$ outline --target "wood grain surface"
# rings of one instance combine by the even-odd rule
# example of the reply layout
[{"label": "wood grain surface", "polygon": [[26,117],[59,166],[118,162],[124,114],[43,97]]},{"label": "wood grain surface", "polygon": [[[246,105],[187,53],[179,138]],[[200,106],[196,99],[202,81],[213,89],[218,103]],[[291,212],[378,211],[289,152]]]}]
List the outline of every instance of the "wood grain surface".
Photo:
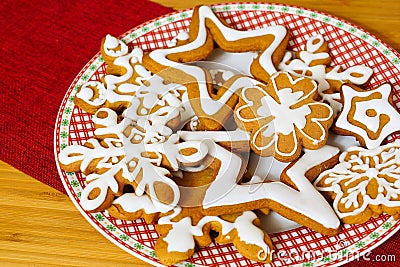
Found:
[{"label": "wood grain surface", "polygon": [[[398,51],[400,50],[400,0],[384,0],[380,1],[372,0],[313,0],[275,0],[273,1],[256,1],[259,2],[268,2],[279,3],[298,6],[330,14],[339,17],[359,26],[365,30],[378,37],[383,41],[391,46]],[[178,10],[192,7],[201,3],[205,4],[222,3],[230,2],[221,0],[219,1],[213,0],[193,1],[189,0],[185,1],[179,0],[151,0],[166,6],[171,7]]]},{"label": "wood grain surface", "polygon": [[50,187],[45,185],[13,168],[0,160],[0,205],[1,209],[0,216],[0,266],[151,266],[125,252],[110,242],[92,227],[83,217],[75,207],[67,196]]},{"label": "wood grain surface", "polygon": [[[37,181],[33,178],[24,174],[0,160],[0,266],[151,266],[130,255],[113,244],[95,230],[79,213],[67,196]],[[301,6],[328,13],[345,19],[361,27],[375,35],[394,48],[400,51],[400,1],[396,0],[378,1],[365,1],[361,0],[345,1],[332,0],[328,1],[313,1],[309,0],[297,1],[286,0],[274,2]],[[201,2],[190,0],[156,0],[155,2],[177,9],[189,8]],[[209,1],[200,1],[206,4],[222,2],[223,1]]]}]

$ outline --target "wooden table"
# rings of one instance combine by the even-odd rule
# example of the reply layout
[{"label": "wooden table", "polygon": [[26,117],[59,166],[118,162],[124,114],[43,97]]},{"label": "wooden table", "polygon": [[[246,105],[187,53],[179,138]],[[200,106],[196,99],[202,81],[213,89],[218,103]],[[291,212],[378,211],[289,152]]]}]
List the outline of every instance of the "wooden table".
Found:
[{"label": "wooden table", "polygon": [[[9,165],[0,161],[0,266],[133,266],[151,266],[128,254],[110,242],[94,229],[79,213],[67,196],[39,182],[33,178],[20,172]],[[383,1],[367,0],[339,1],[304,0],[300,3],[304,7],[321,11],[343,18],[361,27],[380,38],[400,52],[400,3],[396,0],[387,0]],[[184,1],[178,0],[169,1],[165,0],[156,0],[154,1],[176,9],[182,9],[192,7],[198,1],[188,0]],[[288,0],[284,1],[276,0],[273,2],[300,5],[299,1]],[[207,4],[227,1],[215,1],[210,0],[201,2]],[[19,181],[17,190],[16,185],[15,181]]]}]

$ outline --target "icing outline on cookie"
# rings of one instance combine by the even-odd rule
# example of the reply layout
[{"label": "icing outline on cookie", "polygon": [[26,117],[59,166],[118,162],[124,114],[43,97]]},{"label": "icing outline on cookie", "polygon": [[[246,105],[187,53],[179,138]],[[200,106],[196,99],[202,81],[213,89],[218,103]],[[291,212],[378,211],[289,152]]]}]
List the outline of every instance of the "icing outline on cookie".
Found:
[{"label": "icing outline on cookie", "polygon": [[[222,36],[223,40],[234,46],[235,42],[248,38],[258,39],[265,42],[265,36],[272,36],[273,38],[269,45],[265,45],[258,47],[252,46],[249,50],[253,50],[258,49],[262,50],[258,57],[254,60],[252,65],[259,65],[262,69],[261,73],[252,73],[255,77],[261,80],[265,80],[276,71],[273,61],[273,56],[279,46],[287,41],[288,37],[288,33],[286,28],[282,26],[271,26],[261,29],[245,31],[239,31],[226,26],[213,12],[209,6],[201,6],[196,8],[193,16],[199,24],[192,27],[191,31],[195,32],[196,36],[187,43],[177,47],[154,50],[144,56],[143,61],[145,67],[155,73],[162,72],[161,75],[172,82],[183,84],[188,87],[189,99],[199,99],[200,107],[192,106],[198,116],[205,117],[209,116],[214,117],[227,103],[234,95],[235,90],[227,90],[220,99],[215,99],[209,95],[209,75],[208,71],[196,66],[178,63],[183,61],[183,54],[191,57],[189,61],[196,61],[205,59],[206,55],[198,57],[193,51],[206,47],[213,49],[213,37],[222,49],[228,50],[229,44],[222,47],[222,42],[219,38],[215,38],[215,34]],[[210,23],[218,29],[215,31],[211,30]],[[175,57],[175,61],[170,59],[171,56]],[[203,123],[202,127],[207,127]]]},{"label": "icing outline on cookie", "polygon": [[[241,166],[242,159],[233,153],[220,146],[210,139],[203,140],[208,146],[208,153],[215,158],[221,160],[221,165],[215,178],[206,191],[202,204],[206,214],[213,214],[213,209],[219,210],[223,207],[230,207],[230,212],[240,212],[244,211],[245,207],[239,204],[254,202],[258,202],[258,208],[263,207],[270,208],[270,202],[272,201],[283,205],[292,211],[300,213],[329,229],[338,229],[340,223],[333,210],[323,197],[313,186],[305,175],[308,170],[325,162],[333,158],[340,152],[338,148],[326,145],[317,150],[305,150],[305,154],[300,158],[287,170],[287,174],[292,180],[298,190],[296,190],[281,182],[274,181],[260,184],[258,190],[250,189],[251,185],[245,185],[237,184],[237,179],[240,169],[236,166]],[[190,138],[191,132],[185,132],[181,139]],[[327,233],[333,234],[328,229]],[[291,217],[289,219],[295,220],[295,218]]]},{"label": "icing outline on cookie", "polygon": [[[312,149],[318,148],[325,144],[328,134],[328,129],[332,122],[333,113],[331,107],[327,104],[312,100],[317,93],[317,86],[316,82],[304,77],[294,79],[288,72],[278,72],[271,76],[269,84],[272,85],[272,89],[266,89],[258,87],[246,87],[241,90],[241,99],[235,109],[234,113],[239,125],[243,124],[243,126],[246,130],[251,131],[250,138],[250,142],[256,153],[265,156],[273,155],[278,159],[282,161],[290,161],[295,159],[300,154],[301,146]],[[311,125],[316,125],[321,134],[318,139],[302,129]],[[287,151],[281,151],[279,147],[282,137],[282,142],[290,137],[293,142],[293,147]],[[298,90],[295,86],[302,82],[308,82],[311,89]],[[283,78],[289,82],[290,86],[285,88],[282,82],[279,85],[277,80]],[[261,141],[262,147],[257,140],[264,140],[270,141],[265,144]],[[256,104],[260,104],[257,110],[253,110]],[[323,109],[329,114],[320,114]],[[258,91],[256,96],[254,90]],[[263,95],[260,100],[259,95]],[[311,144],[306,143],[309,140]],[[269,151],[275,145],[271,152]]]},{"label": "icing outline on cookie", "polygon": [[[358,85],[362,85],[368,82],[373,73],[372,69],[366,66],[360,65],[352,66],[344,70],[344,72],[340,66],[328,66],[331,60],[328,52],[329,50],[322,35],[318,34],[313,36],[308,39],[304,51],[297,52],[298,58],[292,59],[292,53],[287,51],[278,67],[279,70],[286,71],[298,77],[308,77],[314,80],[318,83],[318,92],[322,99],[321,101],[327,102],[332,108],[335,116],[339,113],[342,107],[340,93],[335,90],[330,89],[329,80],[334,81],[339,81],[340,83],[349,82]],[[325,64],[313,64],[313,62],[322,61],[320,60],[325,60]],[[326,49],[322,49],[324,45],[326,45]],[[319,52],[321,50],[324,52]]]},{"label": "icing outline on cookie", "polygon": [[[363,146],[371,149],[379,147],[386,137],[395,132],[400,131],[400,115],[392,103],[392,89],[391,84],[387,83],[381,85],[374,89],[368,90],[363,90],[353,87],[347,85],[343,85],[341,90],[342,94],[342,98],[344,102],[342,111],[339,115],[333,129],[337,134],[354,135],[361,144]],[[351,123],[349,119],[353,121]]]},{"label": "icing outline on cookie", "polygon": [[[373,149],[367,149],[360,147],[350,147],[346,152],[342,153],[339,159],[339,163],[332,168],[321,173],[314,183],[315,187],[320,191],[334,193],[331,198],[333,199],[333,207],[339,218],[347,220],[348,223],[361,223],[370,219],[370,217],[379,215],[382,211],[382,208],[390,213],[389,209],[395,207],[399,208],[394,214],[399,214],[400,210],[400,141],[396,140],[395,142]],[[359,219],[355,218],[357,215],[361,215]],[[347,217],[353,217],[348,220]],[[371,185],[376,183],[376,186]]]}]

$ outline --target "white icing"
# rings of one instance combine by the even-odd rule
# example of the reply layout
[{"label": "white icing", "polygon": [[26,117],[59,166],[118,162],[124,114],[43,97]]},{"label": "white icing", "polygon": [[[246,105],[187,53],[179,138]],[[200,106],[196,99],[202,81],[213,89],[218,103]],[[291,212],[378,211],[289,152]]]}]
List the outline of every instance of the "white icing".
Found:
[{"label": "white icing", "polygon": [[[341,72],[340,66],[335,66],[329,72],[326,65],[320,65],[310,66],[310,63],[315,60],[324,59],[328,58],[329,54],[325,52],[315,53],[323,44],[324,42],[322,35],[315,35],[308,40],[306,46],[306,51],[301,51],[299,54],[299,59],[292,59],[292,54],[287,51],[277,69],[286,71],[296,76],[301,77],[306,76],[318,82],[318,91],[323,101],[329,103],[333,109],[334,115],[335,116],[339,113],[342,107],[340,100],[340,93],[325,93],[330,87],[327,80],[333,80],[343,82],[348,81],[354,84],[359,85],[365,84],[374,72],[371,68],[361,65],[353,66]],[[319,41],[313,45],[314,40],[318,40]]]},{"label": "white icing", "polygon": [[[86,179],[88,183],[82,192],[80,199],[80,203],[83,209],[88,210],[94,210],[99,207],[104,202],[106,198],[108,193],[108,189],[115,193],[119,192],[119,187],[115,177],[121,170],[122,172],[122,176],[128,178],[129,176],[125,165],[121,162],[115,165],[114,165],[106,172],[101,174],[93,173],[87,176]],[[89,194],[96,188],[100,190],[100,193],[94,198],[89,198]]]},{"label": "white icing", "polygon": [[[172,61],[166,57],[170,54],[193,50],[199,48],[205,43],[207,35],[206,20],[207,19],[211,20],[222,33],[227,41],[234,41],[251,37],[264,36],[270,34],[275,36],[274,40],[266,50],[260,55],[259,60],[261,65],[267,73],[272,74],[276,72],[276,70],[272,62],[272,54],[279,46],[287,33],[286,27],[280,26],[272,26],[260,29],[248,31],[239,31],[225,26],[212,11],[209,7],[205,6],[199,7],[199,26],[197,38],[190,43],[177,47],[165,49],[156,49],[149,53],[149,56],[154,60],[163,66],[176,68],[183,71],[196,79],[200,94],[200,101],[202,110],[208,115],[212,115],[219,111],[222,107],[230,98],[234,92],[234,90],[229,90],[218,100],[214,100],[209,96],[206,83],[203,83],[207,80],[204,70],[196,66],[182,64]],[[194,82],[191,80],[187,82]]]},{"label": "white icing", "polygon": [[184,31],[180,31],[182,32],[179,32],[177,36],[176,36],[172,39],[168,41],[167,42],[167,47],[175,47],[177,44],[178,39],[180,41],[184,41],[189,39],[189,35],[188,32]]},{"label": "white icing", "polygon": [[[322,35],[320,33],[309,38],[306,44],[306,50],[311,53],[315,53],[318,49],[320,49],[322,45],[323,45],[325,41]],[[330,55],[326,56],[329,57],[329,56]],[[315,42],[316,41],[318,42]]]},{"label": "white icing", "polygon": [[[82,85],[76,95],[77,98],[81,99],[85,102],[92,106],[100,106],[104,104],[106,100],[105,96],[106,94],[106,89],[102,83],[101,82],[93,81],[89,81]],[[98,93],[98,97],[94,98],[94,97],[96,93]]]},{"label": "white icing", "polygon": [[[107,108],[100,108],[95,114],[92,118],[92,120],[96,125],[100,126],[95,128],[94,134],[98,137],[114,135],[121,139],[122,137],[123,123],[125,122],[121,121],[122,122],[118,123],[118,116],[116,112],[111,109]],[[103,114],[106,113],[107,115],[106,117],[102,118],[99,117],[99,114]]]},{"label": "white icing", "polygon": [[[221,161],[221,165],[214,181],[207,190],[203,202],[204,209],[215,207],[227,206],[260,200],[273,200],[318,222],[328,228],[336,229],[340,224],[333,210],[323,197],[319,194],[305,176],[307,170],[328,160],[339,153],[339,149],[329,146],[325,146],[317,150],[305,150],[305,154],[286,172],[299,190],[298,191],[281,182],[272,182],[259,184],[257,190],[249,190],[251,185],[240,185],[236,184],[240,169],[236,166],[241,166],[242,162],[241,158],[216,144],[212,141],[202,140],[208,144],[208,153]],[[191,132],[185,132],[186,136],[190,136]]]},{"label": "white icing", "polygon": [[294,131],[294,126],[302,130],[306,125],[306,116],[310,114],[311,110],[308,106],[304,105],[300,107],[295,109],[291,109],[291,106],[303,100],[306,96],[305,95],[303,99],[303,91],[293,92],[291,88],[285,88],[276,92],[281,103],[277,103],[270,95],[266,94],[261,100],[262,106],[258,108],[257,113],[260,117],[267,117],[271,115],[275,118],[274,119],[275,131],[282,134],[287,135]]},{"label": "white icing", "polygon": [[65,165],[69,165],[81,161],[80,166],[80,171],[85,172],[90,163],[97,159],[101,159],[97,164],[97,168],[111,168],[113,164],[109,162],[113,157],[124,156],[124,149],[120,147],[115,147],[112,142],[120,142],[119,139],[108,138],[103,141],[107,144],[103,147],[98,140],[92,138],[86,142],[95,148],[89,148],[85,146],[77,145],[72,145],[68,146],[60,152],[58,157],[61,164]]},{"label": "white icing", "polygon": [[[135,72],[140,76],[136,78],[136,83],[141,84],[143,84],[143,80],[151,77],[151,72],[144,68],[142,65],[136,64],[134,67]],[[132,59],[131,60],[132,62]]]},{"label": "white icing", "polygon": [[[196,225],[192,225],[191,217],[186,217],[177,222],[170,221],[181,212],[181,208],[177,207],[171,215],[160,218],[158,222],[161,225],[170,225],[173,227],[163,239],[168,244],[167,251],[170,252],[186,252],[195,247],[194,236],[202,236],[208,233],[203,233],[202,229],[206,224],[214,222],[220,223],[222,230],[220,234],[228,236],[232,230],[236,229],[239,239],[247,244],[255,245],[262,249],[266,254],[270,254],[270,249],[264,240],[264,232],[253,224],[253,222],[257,217],[253,212],[249,211],[244,212],[236,218],[234,222],[229,222],[222,219],[217,216],[204,216]],[[180,242],[176,242],[178,238]]]},{"label": "white icing", "polygon": [[[117,88],[118,84],[128,81],[132,77],[134,73],[134,67],[132,67],[131,63],[141,62],[143,55],[143,51],[139,48],[135,47],[129,54],[117,57],[114,61],[113,64],[120,67],[125,69],[125,73],[121,76],[111,75],[106,75],[104,78],[107,90],[107,91],[113,91]],[[108,98],[112,103],[115,97],[112,93]],[[133,88],[137,88],[139,86],[132,84],[128,85]],[[120,98],[124,95],[119,95]],[[126,87],[124,91],[127,91]]]},{"label": "white icing", "polygon": [[189,124],[189,128],[190,126],[191,131],[196,131],[197,129],[198,123],[199,125],[199,120],[197,116],[195,116],[190,120]]},{"label": "white icing", "polygon": [[311,62],[315,60],[320,60],[324,59],[329,58],[329,54],[325,52],[321,53],[317,53],[315,54],[305,51],[301,51],[299,57],[303,60],[306,65],[310,65]]},{"label": "white icing", "polygon": [[340,66],[336,66],[330,71],[326,74],[326,78],[330,80],[348,81],[354,84],[359,85],[365,84],[369,79],[373,73],[373,71],[371,68],[361,65],[358,65],[350,67],[344,71],[340,71]]},{"label": "white icing", "polygon": [[[342,86],[342,91],[344,98],[344,105],[343,110],[336,122],[336,127],[352,132],[363,138],[367,147],[372,149],[378,147],[389,134],[400,130],[400,119],[399,112],[390,104],[391,88],[391,84],[384,84],[375,89],[359,92],[346,85]],[[381,133],[376,139],[370,137],[364,129],[349,122],[349,112],[353,104],[353,98],[358,97],[366,98],[378,92],[382,96],[379,100],[375,98],[367,101],[356,101],[356,111],[353,119],[365,125],[369,129],[372,131],[378,130],[380,126],[383,126]],[[381,125],[382,122],[381,117],[383,115],[388,116],[390,119],[386,125]],[[370,108],[376,112],[376,116],[370,117],[366,113]]]},{"label": "white icing", "polygon": [[[363,212],[369,205],[376,206],[383,205],[387,207],[398,207],[400,203],[398,199],[400,195],[400,141],[396,140],[395,142],[370,150],[359,147],[351,147],[345,152],[341,154],[338,164],[331,169],[321,173],[314,183],[316,188],[321,191],[335,192],[333,204],[335,211],[340,218],[344,218],[350,216],[354,216]],[[367,187],[372,180],[378,182],[377,196],[374,198],[367,194]],[[339,204],[344,204],[345,210],[339,210]],[[362,202],[358,201],[361,197]],[[347,157],[350,153],[350,158]]]},{"label": "white icing", "polygon": [[134,193],[126,193],[124,194],[113,201],[113,204],[117,204],[121,206],[124,211],[129,212],[136,212],[142,210],[147,214],[153,214],[159,212],[157,208],[154,205],[149,196],[145,195],[139,196]]},{"label": "white icing", "polygon": [[[128,46],[123,42],[112,36],[108,34],[107,34],[105,39],[104,46],[104,50],[106,54],[112,57],[116,57],[124,55],[128,53]],[[119,47],[119,50],[116,49]]]},{"label": "white icing", "polygon": [[137,163],[134,161],[130,161],[128,164],[128,166],[132,168],[136,167]]},{"label": "white icing", "polygon": [[210,139],[216,142],[245,142],[249,140],[249,134],[239,128],[235,129],[237,130],[231,131],[178,131],[177,133],[180,137],[181,138],[187,141],[193,141],[197,140]]},{"label": "white icing", "polygon": [[256,245],[261,248],[266,255],[270,254],[270,250],[264,239],[264,233],[261,229],[257,227],[252,223],[257,217],[255,213],[251,212],[245,212],[235,220],[235,226],[239,239],[247,244]]},{"label": "white icing", "polygon": [[[285,88],[278,90],[275,78],[280,75],[286,75],[293,86],[305,77],[293,80],[289,74],[282,72],[278,72],[271,76],[271,83],[273,86],[275,95],[278,96],[278,102],[264,90],[257,86],[242,88],[241,97],[246,104],[240,107],[235,110],[235,115],[241,122],[255,122],[261,119],[266,119],[271,118],[270,122],[263,125],[255,131],[250,141],[259,150],[267,149],[275,144],[275,152],[283,156],[291,157],[297,151],[297,146],[296,129],[306,138],[310,139],[315,144],[323,142],[326,138],[327,132],[319,122],[329,120],[333,114],[332,109],[327,105],[323,103],[314,102],[303,105],[294,109],[291,109],[295,104],[300,103],[304,100],[311,97],[317,89],[317,85],[313,81],[314,87],[306,96],[302,91],[293,92],[291,88]],[[312,119],[312,123],[315,123],[321,130],[321,135],[317,140],[305,133],[303,130],[306,125],[306,116],[310,114],[312,105],[321,105],[325,106],[330,110],[330,114],[325,118]],[[254,102],[248,97],[252,95],[251,90],[258,90],[263,96],[261,99],[261,105],[256,111],[258,117],[250,118],[245,118],[241,115],[243,110],[253,106]],[[277,140],[279,133],[286,135],[292,135],[294,143],[293,150],[289,152],[280,151]],[[256,141],[260,134],[266,137],[273,137],[270,142],[262,146],[257,145]]]},{"label": "white icing", "polygon": [[[87,185],[83,190],[80,200],[80,203],[83,208],[87,210],[93,210],[99,207],[103,203],[106,197],[108,189],[115,193],[119,191],[118,184],[115,179],[116,174],[122,171],[122,175],[126,180],[130,177],[125,165],[125,164],[118,159],[124,157],[124,149],[113,144],[120,144],[120,139],[108,138],[104,139],[105,145],[101,145],[98,140],[92,138],[86,142],[94,147],[90,148],[79,145],[71,145],[62,150],[58,156],[58,158],[61,164],[68,165],[80,162],[80,171],[85,172],[90,164],[94,162],[97,158],[101,160],[97,162],[96,168],[100,169],[103,168],[108,170],[101,174],[94,173],[90,174],[86,177]],[[97,187],[101,192],[93,199],[89,199],[90,192]]]}]

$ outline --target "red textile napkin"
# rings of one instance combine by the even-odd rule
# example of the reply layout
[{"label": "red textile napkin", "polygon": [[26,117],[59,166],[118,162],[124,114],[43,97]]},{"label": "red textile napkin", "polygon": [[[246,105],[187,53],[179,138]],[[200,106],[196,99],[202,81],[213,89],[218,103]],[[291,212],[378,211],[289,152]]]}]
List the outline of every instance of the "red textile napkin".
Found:
[{"label": "red textile napkin", "polygon": [[101,38],[109,33],[118,36],[141,23],[174,10],[145,0],[117,1],[94,1],[90,0],[70,1],[43,0],[39,1],[1,0],[0,5],[0,76],[0,159],[42,182],[60,191],[65,192],[56,168],[53,149],[53,135],[56,116],[63,97],[72,81],[86,63],[99,51]]},{"label": "red textile napkin", "polygon": [[[97,2],[89,0],[71,1],[54,1],[48,0],[30,1],[1,0],[0,5],[0,74],[0,159],[44,183],[60,191],[65,192],[57,172],[53,152],[53,135],[55,119],[62,99],[71,82],[81,69],[99,50],[100,39],[108,33],[117,36],[137,25],[148,20],[172,11],[173,10],[145,0],[117,1],[106,0]],[[354,261],[347,266],[382,266],[382,262],[377,261],[378,257],[393,255],[400,261],[400,255],[397,249],[400,245],[400,237],[397,235],[377,248],[364,259]],[[384,262],[385,266],[399,266],[394,262]]]}]

